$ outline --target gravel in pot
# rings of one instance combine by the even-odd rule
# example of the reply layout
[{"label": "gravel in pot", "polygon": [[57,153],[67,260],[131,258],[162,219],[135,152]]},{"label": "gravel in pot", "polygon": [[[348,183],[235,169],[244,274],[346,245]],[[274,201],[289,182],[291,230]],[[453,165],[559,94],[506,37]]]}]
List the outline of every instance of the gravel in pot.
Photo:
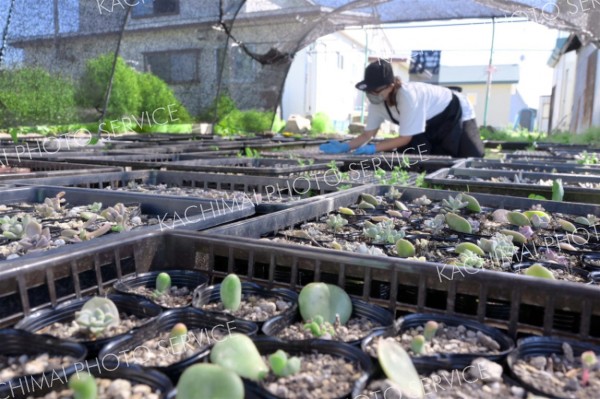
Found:
[{"label": "gravel in pot", "polygon": [[[232,331],[252,336],[258,332],[257,324],[228,317],[220,317],[191,308],[166,311],[154,321],[124,337],[109,344],[103,348],[99,355],[100,359],[118,357],[120,364],[134,364],[146,367],[152,367],[166,374],[175,382],[187,366],[200,361],[208,355],[210,347],[215,343],[224,340]],[[187,327],[185,342],[179,349],[173,343],[175,342],[170,334],[175,325],[182,323]]]},{"label": "gravel in pot", "polygon": [[44,386],[43,373],[51,371],[60,378],[74,369],[74,364],[85,359],[87,351],[84,346],[73,342],[69,342],[49,336],[38,335],[25,331],[13,329],[0,330],[0,382],[0,397],[15,397],[20,394],[25,395],[34,384]]},{"label": "gravel in pot", "polygon": [[[95,377],[98,390],[98,399],[167,399],[174,387],[168,377],[158,371],[134,366],[129,367],[121,365],[113,369],[101,369],[93,368],[85,369],[79,373],[89,372]],[[52,390],[47,393],[37,393],[29,398],[54,399],[72,399],[75,393],[68,387],[68,379],[63,379],[60,381],[55,381],[52,385]]]},{"label": "gravel in pot", "polygon": [[301,368],[298,373],[288,377],[276,377],[271,371],[266,378],[259,382],[244,380],[246,391],[246,397],[250,399],[276,399],[280,398],[293,399],[330,399],[345,398],[349,396],[351,392],[364,386],[372,370],[372,364],[369,358],[356,347],[343,343],[319,340],[288,342],[279,341],[268,337],[254,339],[256,346],[266,362],[269,355],[281,349],[290,355],[301,358]]},{"label": "gravel in pot", "polygon": [[[206,275],[200,272],[191,270],[166,270],[143,273],[125,277],[116,281],[114,285],[115,290],[122,293],[136,295],[144,297],[168,309],[185,307],[191,305],[194,291],[197,287],[206,285],[209,279]],[[156,281],[158,276],[163,272],[169,274],[171,281],[171,285],[168,291],[163,295],[156,295]]]},{"label": "gravel in pot", "polygon": [[97,355],[101,348],[113,340],[121,338],[124,334],[149,322],[162,312],[162,308],[156,304],[146,299],[128,295],[118,294],[113,294],[106,297],[114,302],[120,314],[120,323],[96,334],[91,333],[88,329],[82,328],[75,320],[75,312],[81,310],[82,306],[92,297],[71,300],[60,304],[55,309],[48,309],[36,312],[26,317],[17,324],[16,328],[39,334],[47,334],[57,338],[79,342],[87,348],[89,358]]},{"label": "gravel in pot", "polygon": [[[496,361],[502,361],[514,347],[513,340],[500,331],[496,329],[477,322],[452,316],[429,314],[411,314],[400,320],[399,330],[395,335],[393,331],[376,331],[366,338],[361,345],[362,349],[372,357],[376,357],[377,343],[381,338],[392,337],[401,344],[411,357],[418,357],[440,359],[448,359],[456,365],[468,366],[474,358],[481,357]],[[431,338],[425,339],[423,344],[419,347],[420,352],[415,350],[414,342],[426,335],[424,327],[428,322],[437,322],[437,329]]]},{"label": "gravel in pot", "polygon": [[[466,367],[458,366],[447,361],[419,358],[414,358],[413,363],[419,375],[426,399],[523,399],[527,398],[528,391],[519,385],[507,375],[503,373],[502,365],[483,358],[476,358]],[[406,397],[397,387],[392,385],[383,375],[378,375],[370,381],[366,388],[359,392],[353,392],[352,399],[401,399]]]},{"label": "gravel in pot", "polygon": [[590,399],[599,397],[600,387],[600,369],[596,361],[592,366],[585,365],[582,357],[583,353],[590,352],[596,355],[594,357],[600,356],[600,347],[580,342],[547,337],[529,337],[519,341],[516,349],[508,356],[507,361],[511,374],[526,388],[537,394],[562,399]]},{"label": "gravel in pot", "polygon": [[[345,342],[354,345],[360,345],[361,340],[370,334],[375,331],[384,330],[393,328],[394,320],[394,316],[388,311],[380,307],[361,300],[352,299],[353,312],[348,322],[344,325],[335,322],[333,326],[335,334],[319,338]],[[294,314],[278,317],[265,323],[262,330],[265,335],[270,336],[287,341],[292,341],[312,339],[316,338],[309,330],[305,328],[305,324],[302,320],[299,311]]]},{"label": "gravel in pot", "polygon": [[200,287],[194,291],[193,306],[210,313],[225,314],[230,315],[236,318],[257,323],[260,327],[266,321],[283,314],[293,314],[297,311],[298,303],[298,294],[288,289],[281,289],[279,288],[268,290],[255,283],[242,282],[242,299],[239,308],[235,311],[226,310],[220,299],[220,284],[207,287]]}]

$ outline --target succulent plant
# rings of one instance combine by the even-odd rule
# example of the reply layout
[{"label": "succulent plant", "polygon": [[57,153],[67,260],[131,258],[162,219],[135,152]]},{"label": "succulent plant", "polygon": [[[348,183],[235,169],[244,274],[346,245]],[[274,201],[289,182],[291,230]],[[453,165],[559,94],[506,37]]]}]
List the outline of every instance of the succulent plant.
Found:
[{"label": "succulent plant", "polygon": [[408,211],[408,209],[406,205],[400,201],[396,200],[394,203],[395,207],[399,209],[401,211]]},{"label": "succulent plant", "polygon": [[116,224],[117,225],[113,227],[113,231],[124,231],[128,229],[127,224],[126,224],[129,218],[129,212],[126,206],[122,203],[118,203],[113,206],[107,208],[101,212],[101,216],[109,222]]},{"label": "succulent plant", "polygon": [[447,199],[443,199],[442,202],[442,206],[444,210],[455,213],[468,206],[468,202],[462,200],[462,194],[459,194],[455,196],[457,197],[448,196],[450,197]]},{"label": "succulent plant", "polygon": [[425,323],[423,337],[424,335],[425,340],[430,341],[431,341],[437,332],[439,325],[436,321],[430,320],[426,324]]},{"label": "succulent plant", "polygon": [[27,251],[46,248],[51,244],[51,238],[49,228],[42,228],[41,224],[34,220],[30,220],[25,227],[24,233],[21,239],[18,243],[20,247]]},{"label": "succulent plant", "polygon": [[167,294],[170,290],[172,283],[171,278],[169,274],[165,272],[160,272],[157,276],[155,283],[155,287],[154,296],[157,297]]},{"label": "succulent plant", "polygon": [[169,342],[174,354],[184,353],[185,349],[185,346],[187,339],[188,330],[186,325],[182,323],[178,323],[173,326],[169,335]]},{"label": "succulent plant", "polygon": [[407,397],[413,399],[425,399],[425,394],[423,385],[418,373],[413,364],[411,358],[401,345],[392,338],[386,338],[379,341],[377,347],[377,356],[380,364],[385,374],[391,382],[398,387],[398,392],[402,393],[403,397]]},{"label": "succulent plant", "polygon": [[424,221],[424,226],[432,231],[433,234],[439,234],[444,227],[446,218],[443,214],[437,214],[434,219],[429,219]]},{"label": "succulent plant", "polygon": [[419,206],[426,206],[431,204],[431,200],[429,199],[424,195],[422,197],[416,198],[417,199],[413,200],[413,203]]},{"label": "succulent plant", "polygon": [[61,238],[68,242],[78,242],[87,241],[96,238],[110,232],[112,227],[110,223],[105,223],[100,226],[95,230],[90,232],[85,229],[96,220],[97,216],[90,219],[79,229],[66,229],[61,231]]},{"label": "succulent plant", "polygon": [[45,198],[43,204],[35,204],[34,207],[35,211],[41,216],[45,218],[50,218],[59,215],[62,209],[61,204],[66,200],[63,198],[66,192],[59,192],[55,197],[51,198]]},{"label": "succulent plant", "polygon": [[318,315],[311,320],[303,326],[305,330],[311,331],[312,335],[318,338],[325,338],[326,335],[329,339],[336,334],[332,323],[325,321],[323,317]]},{"label": "succulent plant", "polygon": [[390,219],[390,220],[382,222],[375,225],[367,225],[367,228],[363,228],[363,235],[367,238],[371,239],[374,244],[393,244],[400,239],[405,238],[405,233],[404,229],[396,231],[394,221]]},{"label": "succulent plant", "polygon": [[313,282],[305,286],[300,292],[298,300],[300,313],[304,321],[312,321],[318,316],[320,316],[327,322],[334,324],[339,316],[339,321],[342,325],[346,324],[350,317],[353,309],[351,300],[347,293],[341,288],[335,285],[318,282]]},{"label": "succulent plant", "polygon": [[561,226],[562,229],[568,232],[573,233],[576,231],[576,226],[572,223],[566,220],[562,219],[557,219],[557,223]]},{"label": "succulent plant", "polygon": [[269,356],[269,362],[271,369],[276,376],[281,377],[285,377],[296,374],[300,370],[301,366],[301,359],[297,357],[289,357],[287,353],[282,350],[277,351]]},{"label": "succulent plant", "polygon": [[81,311],[75,312],[75,321],[80,327],[85,329],[94,335],[98,335],[110,327],[118,325],[120,322],[119,312],[116,306],[110,299],[101,297],[94,297],[86,302],[82,307]]},{"label": "succulent plant", "polygon": [[521,234],[528,240],[534,235],[534,232],[531,226],[521,226],[518,231]]},{"label": "succulent plant", "polygon": [[426,341],[423,335],[418,335],[414,337],[413,338],[410,345],[411,349],[414,353],[419,354],[423,353],[424,346]]},{"label": "succulent plant", "polygon": [[388,191],[385,195],[385,197],[391,200],[396,200],[400,199],[403,194],[402,192],[398,190],[393,186],[391,186]]},{"label": "succulent plant", "polygon": [[86,372],[80,374],[78,371],[70,376],[68,383],[69,388],[73,391],[73,399],[96,399],[98,396],[98,388],[97,383],[94,377],[90,374]]},{"label": "succulent plant", "polygon": [[549,216],[542,216],[535,214],[534,214],[531,219],[531,223],[535,228],[539,228],[544,229],[548,228],[551,220]]},{"label": "succulent plant", "polygon": [[346,225],[348,222],[345,218],[340,215],[329,215],[329,216],[326,222],[327,226],[334,232],[337,232],[342,229],[342,227]]},{"label": "succulent plant", "polygon": [[360,209],[375,209],[375,206],[370,203],[365,201],[361,201],[358,205],[357,207]]},{"label": "succulent plant", "polygon": [[510,224],[520,227],[530,225],[530,221],[528,217],[524,214],[519,212],[509,212],[505,215]]},{"label": "succulent plant", "polygon": [[600,222],[600,219],[596,217],[596,216],[592,214],[588,214],[587,217],[581,217],[583,216],[577,217],[574,221],[577,223],[582,224],[586,226],[591,226],[589,227],[596,225]]},{"label": "succulent plant", "polygon": [[94,202],[93,204],[89,206],[90,211],[96,213],[101,211],[102,207],[102,203],[100,202]]},{"label": "succulent plant", "polygon": [[23,238],[25,231],[25,227],[32,221],[38,222],[36,219],[26,214],[22,215],[23,216],[16,215],[12,217],[5,216],[2,218],[0,218],[0,227],[3,233],[2,235],[6,238],[13,240],[17,240]]},{"label": "succulent plant", "polygon": [[468,220],[454,213],[448,212],[445,217],[445,220],[451,230],[462,233],[471,234],[472,232],[472,227]]},{"label": "succulent plant", "polygon": [[492,256],[493,258],[505,260],[510,260],[516,252],[518,248],[512,244],[513,237],[497,232],[491,239],[487,239],[483,238],[477,241],[477,245]]},{"label": "succulent plant", "polygon": [[182,373],[177,384],[177,390],[176,399],[195,399],[199,398],[208,399],[242,399],[246,396],[242,379],[234,372],[218,365],[205,363],[207,364],[196,364],[189,367]]},{"label": "succulent plant", "polygon": [[596,355],[593,351],[586,351],[581,354],[582,372],[582,376],[581,381],[583,386],[587,386],[589,383],[590,374],[590,370],[595,367],[598,363]]},{"label": "succulent plant", "polygon": [[555,278],[552,272],[548,269],[540,264],[536,263],[527,268],[524,273],[525,275],[529,276],[554,280]]},{"label": "succulent plant", "polygon": [[355,253],[364,254],[364,255],[381,256],[385,256],[385,253],[379,248],[375,246],[368,246],[363,243],[360,243],[354,250]]},{"label": "succulent plant", "polygon": [[232,371],[242,377],[257,381],[263,379],[268,373],[269,369],[252,340],[247,335],[236,333],[232,333],[228,338],[216,343],[213,347],[210,354],[210,359],[211,363],[216,364],[224,368]]},{"label": "succulent plant", "polygon": [[552,201],[563,201],[564,193],[564,191],[562,179],[557,179],[553,181],[552,186]]},{"label": "succulent plant", "polygon": [[[524,244],[527,242],[527,237],[522,234],[519,232],[511,230],[505,229],[503,229],[499,231],[499,232],[505,235],[507,235],[513,237],[513,242]],[[526,227],[530,227],[528,226],[523,226]]]},{"label": "succulent plant", "polygon": [[402,258],[406,258],[414,256],[416,252],[416,250],[413,244],[409,241],[405,239],[399,239],[396,243],[395,245],[398,256]]},{"label": "succulent plant", "polygon": [[379,206],[381,203],[381,201],[375,197],[369,194],[365,193],[363,193],[362,195],[361,193],[361,198],[363,201],[368,203],[375,207]]},{"label": "succulent plant", "polygon": [[466,207],[466,209],[472,212],[477,213],[481,212],[481,207],[477,199],[474,197],[470,195],[465,193],[461,193],[461,201],[465,201],[469,204]]},{"label": "succulent plant", "polygon": [[542,209],[533,209],[527,210],[523,212],[521,212],[531,220],[533,217],[535,215],[541,218],[542,217],[546,218],[549,220],[551,217],[547,213],[543,211],[543,207]]},{"label": "succulent plant", "polygon": [[458,244],[455,248],[455,252],[459,254],[460,254],[467,251],[468,250],[475,254],[480,256],[484,256],[485,252],[478,246],[473,243],[469,242],[465,242]]},{"label": "succulent plant", "polygon": [[460,253],[459,258],[457,264],[460,266],[469,267],[482,268],[485,262],[486,261],[476,253],[468,249],[466,249]]},{"label": "succulent plant", "polygon": [[242,286],[241,282],[239,278],[236,274],[230,274],[221,282],[220,289],[220,298],[226,310],[235,311],[240,307],[242,295]]},{"label": "succulent plant", "polygon": [[339,207],[338,210],[339,213],[344,215],[351,216],[355,215],[355,213],[352,209],[345,207]]}]

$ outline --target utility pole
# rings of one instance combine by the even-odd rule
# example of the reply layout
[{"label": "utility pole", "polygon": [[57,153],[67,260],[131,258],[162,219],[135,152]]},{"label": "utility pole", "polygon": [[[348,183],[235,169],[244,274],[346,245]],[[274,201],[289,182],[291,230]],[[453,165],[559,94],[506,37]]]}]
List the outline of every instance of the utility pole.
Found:
[{"label": "utility pole", "polygon": [[[369,42],[368,33],[367,29],[364,29],[365,35],[365,41],[364,62],[364,67],[365,69],[368,64],[368,48]],[[365,93],[366,92],[362,91],[361,98],[361,111],[360,122],[364,124],[364,111],[365,97]]]},{"label": "utility pole", "polygon": [[487,73],[488,73],[487,79],[486,90],[486,95],[484,112],[483,121],[483,125],[487,127],[487,119],[489,103],[491,95],[492,74],[494,70],[493,65],[494,42],[495,36],[495,16],[492,19],[492,37],[488,67]]}]

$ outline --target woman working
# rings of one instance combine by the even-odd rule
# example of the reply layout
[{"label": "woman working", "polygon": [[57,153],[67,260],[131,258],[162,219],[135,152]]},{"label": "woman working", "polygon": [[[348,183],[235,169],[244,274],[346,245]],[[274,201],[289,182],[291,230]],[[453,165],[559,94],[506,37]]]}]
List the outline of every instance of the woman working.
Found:
[{"label": "woman working", "polygon": [[[377,152],[397,150],[402,151],[408,148],[420,148],[420,152],[426,152],[433,155],[449,155],[455,157],[482,157],[484,153],[483,145],[475,119],[473,108],[465,97],[444,87],[418,82],[402,83],[399,78],[395,77],[390,63],[383,60],[372,62],[365,70],[364,80],[356,84],[356,88],[365,92],[370,103],[366,127],[364,133],[347,143],[332,141],[320,146],[321,151],[330,154],[344,153],[356,148],[355,155],[369,155]],[[399,137],[380,141],[376,144],[365,144],[375,136],[381,124],[388,119],[399,126]]]}]

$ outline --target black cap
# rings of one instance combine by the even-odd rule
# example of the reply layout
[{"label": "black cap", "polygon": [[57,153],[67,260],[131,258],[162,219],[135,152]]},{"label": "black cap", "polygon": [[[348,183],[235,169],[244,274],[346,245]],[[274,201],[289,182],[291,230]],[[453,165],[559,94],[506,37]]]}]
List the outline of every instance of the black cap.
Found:
[{"label": "black cap", "polygon": [[371,91],[384,86],[392,84],[394,81],[394,76],[392,67],[390,63],[384,60],[377,60],[366,67],[364,76],[364,80],[356,84],[355,86],[358,90],[367,91]]}]

